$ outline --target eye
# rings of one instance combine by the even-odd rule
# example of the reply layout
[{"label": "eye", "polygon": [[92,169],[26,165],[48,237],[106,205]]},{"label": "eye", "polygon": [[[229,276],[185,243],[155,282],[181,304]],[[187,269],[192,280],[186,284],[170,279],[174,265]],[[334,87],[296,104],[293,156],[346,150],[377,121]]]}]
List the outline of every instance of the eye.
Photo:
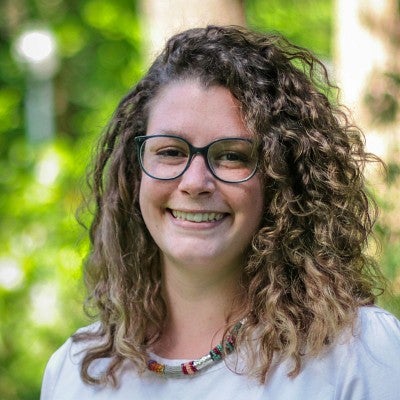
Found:
[{"label": "eye", "polygon": [[159,165],[168,166],[172,166],[181,165],[186,163],[188,159],[189,150],[184,142],[179,141],[169,138],[158,137],[151,140],[152,147],[148,156],[148,161]]},{"label": "eye", "polygon": [[175,147],[168,147],[166,148],[161,148],[154,152],[155,155],[160,157],[164,157],[177,158],[187,157],[187,153],[185,150]]},{"label": "eye", "polygon": [[166,136],[155,136],[153,137],[148,137],[146,144],[144,148],[144,155],[150,157],[161,160],[166,159],[171,160],[175,160],[189,157],[188,156],[189,150],[187,144],[183,141],[178,138]]},{"label": "eye", "polygon": [[215,168],[232,168],[236,169],[241,168],[248,168],[249,164],[253,164],[253,147],[252,143],[246,140],[237,139],[220,140],[215,142],[211,145],[209,153],[211,163],[213,164]]},{"label": "eye", "polygon": [[227,151],[227,152],[221,154],[216,158],[220,161],[241,162],[248,162],[249,159],[247,154],[235,151]]}]

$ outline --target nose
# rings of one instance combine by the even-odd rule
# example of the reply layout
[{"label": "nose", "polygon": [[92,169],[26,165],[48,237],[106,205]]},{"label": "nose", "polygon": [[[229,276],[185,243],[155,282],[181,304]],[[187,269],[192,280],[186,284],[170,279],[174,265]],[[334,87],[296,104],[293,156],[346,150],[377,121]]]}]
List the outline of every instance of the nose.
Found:
[{"label": "nose", "polygon": [[207,166],[206,161],[201,154],[194,155],[188,168],[182,176],[181,176],[179,184],[179,189],[184,192],[192,196],[197,196],[203,194],[209,194],[215,191],[215,178],[209,170]]}]

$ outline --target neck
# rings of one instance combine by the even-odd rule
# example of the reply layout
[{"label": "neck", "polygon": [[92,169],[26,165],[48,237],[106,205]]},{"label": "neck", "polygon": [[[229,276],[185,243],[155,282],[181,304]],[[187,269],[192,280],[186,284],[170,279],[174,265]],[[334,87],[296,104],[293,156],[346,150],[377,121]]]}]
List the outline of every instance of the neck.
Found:
[{"label": "neck", "polygon": [[239,283],[240,275],[240,268],[235,268],[224,271],[208,268],[204,270],[183,268],[163,262],[163,289],[168,312],[166,326],[162,337],[153,350],[159,355],[166,358],[179,358],[184,359],[200,357],[221,341],[224,332],[227,324],[235,315],[235,307],[240,297]]}]

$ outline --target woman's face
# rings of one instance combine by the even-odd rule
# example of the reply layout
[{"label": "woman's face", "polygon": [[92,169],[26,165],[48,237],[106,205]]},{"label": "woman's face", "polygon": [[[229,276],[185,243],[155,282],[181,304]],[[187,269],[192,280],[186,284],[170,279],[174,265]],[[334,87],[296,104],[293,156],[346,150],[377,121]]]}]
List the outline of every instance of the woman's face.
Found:
[{"label": "woman's face", "polygon": [[[259,225],[263,209],[263,194],[261,177],[256,173],[250,180],[239,183],[227,183],[217,180],[208,169],[202,156],[196,154],[187,170],[181,177],[168,181],[156,180],[143,173],[140,188],[140,207],[147,228],[161,251],[163,266],[175,264],[187,268],[236,268],[242,265],[243,254]],[[253,138],[241,119],[237,102],[228,89],[217,86],[205,88],[194,80],[170,83],[160,93],[150,107],[147,130],[146,135],[166,134],[180,136],[196,147],[202,147],[217,139],[229,137]]]}]

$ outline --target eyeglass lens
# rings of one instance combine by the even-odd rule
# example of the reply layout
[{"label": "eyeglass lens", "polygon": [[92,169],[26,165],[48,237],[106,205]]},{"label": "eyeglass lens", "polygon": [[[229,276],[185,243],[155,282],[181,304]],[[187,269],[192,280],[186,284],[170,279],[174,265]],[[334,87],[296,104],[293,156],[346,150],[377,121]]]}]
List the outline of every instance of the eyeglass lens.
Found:
[{"label": "eyeglass lens", "polygon": [[[173,179],[178,177],[188,168],[192,155],[189,143],[183,139],[178,137],[162,136],[147,136],[140,146],[140,156],[142,167],[147,174],[156,179]],[[231,139],[221,139],[216,141],[205,147],[202,153],[207,152],[206,162],[211,171],[218,179],[229,182],[239,182],[249,179],[255,172],[257,161],[254,145],[246,139],[233,138]]]}]

